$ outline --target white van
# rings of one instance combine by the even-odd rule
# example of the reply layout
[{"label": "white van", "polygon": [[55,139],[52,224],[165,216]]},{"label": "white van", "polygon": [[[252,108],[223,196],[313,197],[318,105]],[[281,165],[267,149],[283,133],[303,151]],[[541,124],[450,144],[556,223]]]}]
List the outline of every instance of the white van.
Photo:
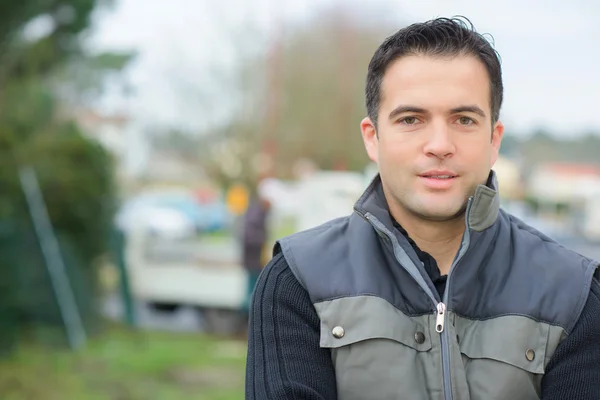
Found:
[{"label": "white van", "polygon": [[129,235],[126,251],[126,261],[133,299],[149,304],[155,310],[170,312],[181,306],[195,307],[200,313],[204,328],[207,332],[224,334],[237,332],[244,318],[241,309],[245,301],[247,280],[246,272],[239,262],[239,252],[235,244],[230,241],[215,242],[209,238],[205,244],[201,239],[168,241],[140,233]]}]

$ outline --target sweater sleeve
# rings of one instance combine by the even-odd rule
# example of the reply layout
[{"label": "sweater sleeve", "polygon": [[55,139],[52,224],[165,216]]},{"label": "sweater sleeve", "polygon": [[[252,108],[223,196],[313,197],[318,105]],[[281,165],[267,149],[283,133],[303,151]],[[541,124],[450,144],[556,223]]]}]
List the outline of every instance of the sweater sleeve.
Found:
[{"label": "sweater sleeve", "polygon": [[307,293],[294,276],[282,254],[277,254],[260,274],[254,293],[250,313],[248,339],[248,350],[246,370],[246,400],[302,399],[307,400],[333,400],[337,399],[336,379],[330,351],[320,347],[320,320]]},{"label": "sweater sleeve", "polygon": [[595,278],[592,282],[590,293],[581,315],[572,332],[558,347],[547,368],[546,373],[542,381],[542,400],[584,400],[600,398],[600,284]]}]

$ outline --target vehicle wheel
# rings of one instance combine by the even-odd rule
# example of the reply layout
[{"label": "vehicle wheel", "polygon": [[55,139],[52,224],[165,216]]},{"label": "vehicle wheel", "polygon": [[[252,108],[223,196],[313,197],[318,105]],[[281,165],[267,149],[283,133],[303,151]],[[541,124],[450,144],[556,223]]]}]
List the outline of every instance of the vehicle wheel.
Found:
[{"label": "vehicle wheel", "polygon": [[172,313],[176,311],[180,305],[176,304],[166,303],[154,302],[150,302],[149,304],[150,308],[154,310],[154,311],[161,312]]}]

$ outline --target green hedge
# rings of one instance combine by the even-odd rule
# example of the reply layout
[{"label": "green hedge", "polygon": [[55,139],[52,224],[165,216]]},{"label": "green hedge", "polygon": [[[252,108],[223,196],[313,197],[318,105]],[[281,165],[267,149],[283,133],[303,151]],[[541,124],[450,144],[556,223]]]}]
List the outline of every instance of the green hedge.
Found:
[{"label": "green hedge", "polygon": [[[112,159],[100,145],[84,136],[74,124],[66,123],[49,131],[18,138],[0,128],[0,218],[0,327],[0,346],[6,350],[18,338],[29,334],[50,344],[65,343],[64,326],[50,277],[23,193],[19,180],[19,167],[26,165],[34,167],[59,244],[74,295],[86,329],[92,332],[100,326],[99,311],[96,303],[98,284],[95,266],[98,259],[109,251],[116,197]],[[47,336],[53,329],[47,328],[56,328],[54,337]],[[38,332],[45,332],[41,338]]]}]

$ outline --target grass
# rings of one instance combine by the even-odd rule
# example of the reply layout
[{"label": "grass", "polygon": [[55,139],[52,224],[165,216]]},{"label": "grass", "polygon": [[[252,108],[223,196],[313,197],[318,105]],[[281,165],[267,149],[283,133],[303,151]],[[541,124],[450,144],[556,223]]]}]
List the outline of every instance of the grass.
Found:
[{"label": "grass", "polygon": [[225,243],[231,240],[232,236],[231,232],[225,231],[216,231],[214,232],[209,232],[203,233],[198,235],[197,239],[202,241],[206,243],[206,242],[210,243],[219,244]]},{"label": "grass", "polygon": [[[277,240],[296,232],[296,221],[294,217],[289,217],[279,217],[272,221],[269,227],[270,233],[270,240]],[[199,240],[206,241],[210,243],[220,243],[229,241],[236,236],[232,232],[224,230],[216,231],[203,233],[198,236]]]},{"label": "grass", "polygon": [[90,340],[85,348],[77,352],[72,352],[66,349],[50,349],[39,345],[25,344],[9,359],[0,361],[0,399],[7,400],[144,400],[148,399],[165,400],[193,399],[206,400],[236,400],[245,398],[243,390],[246,347],[245,342],[212,338],[198,334],[134,331],[112,326],[101,336]]}]

